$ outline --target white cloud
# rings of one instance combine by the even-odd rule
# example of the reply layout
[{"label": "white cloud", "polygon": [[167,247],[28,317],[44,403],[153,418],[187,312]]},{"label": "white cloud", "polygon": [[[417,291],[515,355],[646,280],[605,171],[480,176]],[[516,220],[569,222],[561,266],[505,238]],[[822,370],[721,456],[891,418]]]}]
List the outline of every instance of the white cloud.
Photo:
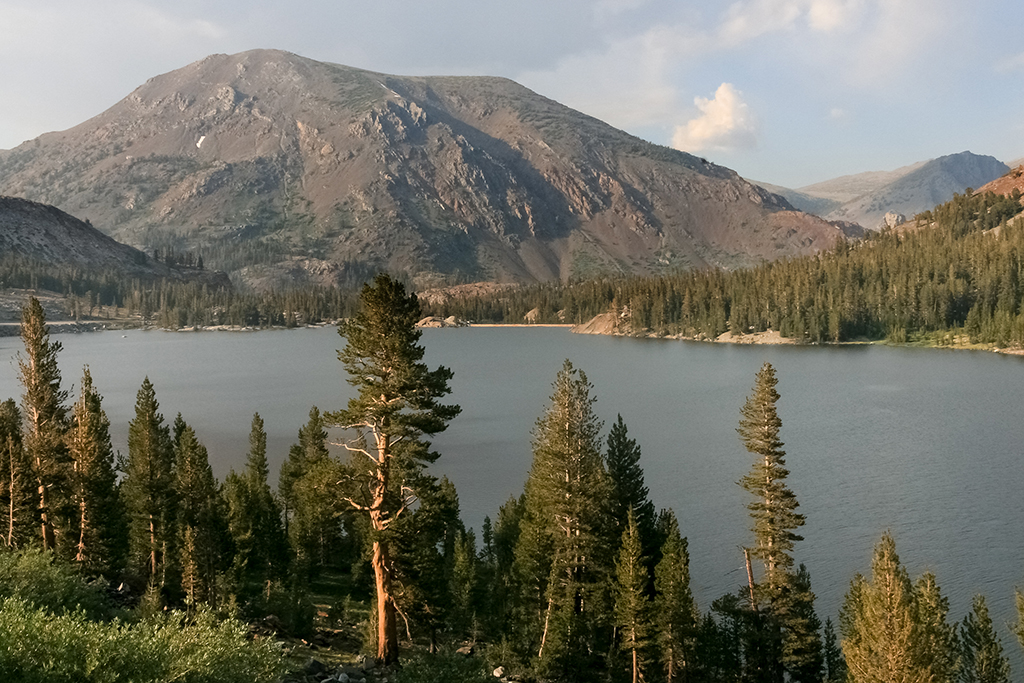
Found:
[{"label": "white cloud", "polygon": [[829,32],[851,28],[861,14],[865,4],[864,0],[811,0],[808,10],[808,22],[811,28],[818,31]]},{"label": "white cloud", "polygon": [[833,120],[841,120],[846,118],[847,114],[845,110],[841,108],[836,107],[831,109],[828,117]]},{"label": "white cloud", "polygon": [[713,99],[699,97],[695,98],[695,103],[702,115],[676,127],[672,141],[672,146],[682,151],[695,152],[707,150],[727,151],[755,148],[758,142],[758,124],[756,118],[748,105],[742,100],[742,93],[729,83],[722,83],[716,91]]}]

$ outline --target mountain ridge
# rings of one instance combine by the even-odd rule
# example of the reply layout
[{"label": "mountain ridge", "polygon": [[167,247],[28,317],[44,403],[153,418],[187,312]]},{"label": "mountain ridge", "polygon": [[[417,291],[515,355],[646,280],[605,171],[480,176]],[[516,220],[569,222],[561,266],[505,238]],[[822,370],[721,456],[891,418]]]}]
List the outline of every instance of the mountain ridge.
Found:
[{"label": "mountain ridge", "polygon": [[867,229],[876,229],[881,226],[887,213],[900,214],[909,219],[919,212],[928,210],[951,199],[955,193],[962,193],[968,188],[976,188],[1010,171],[1007,165],[991,156],[978,155],[965,151],[911,164],[891,171],[875,171],[843,176],[802,187],[795,190],[773,185],[761,184],[769,190],[785,197],[796,208],[813,213],[831,221],[849,221],[860,225]]},{"label": "mountain ridge", "polygon": [[407,272],[417,283],[488,280],[522,282],[572,279],[610,273],[646,274],[700,266],[734,267],[830,247],[843,232],[817,217],[799,213],[784,199],[743,180],[735,172],[692,155],[648,143],[505,79],[489,77],[402,77],[313,61],[280,51],[259,50],[233,55],[214,55],[148,81],[105,112],[66,131],[48,133],[0,155],[0,192],[50,203],[89,220],[116,238],[144,249],[167,248],[202,251],[210,264],[230,270],[237,281],[265,280],[269,287],[306,276],[330,282],[373,267]]}]

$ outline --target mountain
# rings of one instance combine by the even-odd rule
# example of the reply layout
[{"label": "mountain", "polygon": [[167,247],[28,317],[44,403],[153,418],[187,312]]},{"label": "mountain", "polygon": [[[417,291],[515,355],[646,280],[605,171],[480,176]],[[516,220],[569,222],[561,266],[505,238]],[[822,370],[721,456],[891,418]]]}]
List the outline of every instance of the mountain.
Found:
[{"label": "mountain", "polygon": [[1007,172],[1010,167],[992,157],[979,155],[967,151],[913,164],[891,171],[878,171],[845,176],[799,188],[795,190],[773,186],[760,185],[784,197],[796,208],[816,214],[832,221],[849,221],[873,230],[881,227],[886,213],[897,213],[909,218],[918,213],[950,200],[955,193],[962,193],[968,188],[977,188]]},{"label": "mountain", "polygon": [[822,219],[795,211],[786,201],[701,158],[642,141],[505,79],[481,77],[399,77],[310,60],[283,51],[259,50],[233,55],[216,55],[152,79],[102,114],[67,131],[46,134],[0,154],[0,192],[54,204],[90,221],[119,240],[146,249],[200,250],[208,265],[232,271],[233,280],[269,287],[296,281],[338,282],[380,267],[408,273],[419,286],[454,281],[544,281],[610,273],[647,273],[709,265],[736,267],[788,255],[812,253],[832,245],[842,232]]},{"label": "mountain", "polygon": [[0,255],[15,254],[52,265],[69,265],[94,269],[109,269],[144,277],[166,276],[169,269],[161,264],[153,263],[143,252],[118,242],[86,223],[54,207],[19,198],[0,196]]}]

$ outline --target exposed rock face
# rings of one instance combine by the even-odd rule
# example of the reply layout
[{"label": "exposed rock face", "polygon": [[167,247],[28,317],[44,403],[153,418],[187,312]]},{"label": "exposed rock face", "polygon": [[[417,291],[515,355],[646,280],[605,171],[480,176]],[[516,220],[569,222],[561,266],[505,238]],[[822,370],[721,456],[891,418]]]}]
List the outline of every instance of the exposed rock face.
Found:
[{"label": "exposed rock face", "polygon": [[889,211],[885,214],[879,227],[882,228],[888,227],[889,228],[894,228],[906,222],[906,217],[901,213]]},{"label": "exposed rock face", "polygon": [[54,204],[91,221],[121,240],[145,248],[172,242],[182,248],[207,247],[209,266],[230,251],[238,279],[260,282],[331,281],[330,265],[315,273],[317,263],[408,272],[420,287],[452,279],[530,282],[613,273],[649,273],[704,265],[739,266],[787,255],[812,253],[832,245],[841,232],[817,218],[793,211],[786,201],[703,159],[645,142],[503,79],[466,77],[405,78],[317,62],[284,52],[260,50],[230,56],[218,54],[151,80],[106,112],[68,131],[47,134],[0,155],[0,191]]}]

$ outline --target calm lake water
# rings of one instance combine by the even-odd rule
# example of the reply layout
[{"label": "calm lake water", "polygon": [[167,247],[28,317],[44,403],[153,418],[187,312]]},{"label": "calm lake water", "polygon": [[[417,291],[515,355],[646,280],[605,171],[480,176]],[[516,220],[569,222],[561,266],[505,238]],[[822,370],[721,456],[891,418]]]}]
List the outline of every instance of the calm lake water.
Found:
[{"label": "calm lake water", "polygon": [[[741,545],[751,543],[746,493],[736,484],[752,464],[735,431],[741,407],[764,360],[776,366],[790,485],[808,519],[796,555],[810,570],[820,616],[834,619],[854,572],[869,572],[871,551],[881,533],[890,528],[912,577],[932,569],[951,604],[951,619],[962,619],[975,592],[985,593],[1019,676],[1019,650],[1009,630],[1015,585],[1024,587],[1024,461],[1024,360],[990,353],[863,346],[832,348],[736,346],[574,335],[564,328],[467,328],[424,331],[428,363],[454,369],[452,400],[464,411],[434,443],[443,455],[433,469],[455,481],[466,523],[478,530],[485,514],[494,517],[500,504],[521,491],[531,461],[530,436],[534,422],[546,406],[555,374],[568,357],[595,385],[598,412],[608,426],[620,412],[642,449],[647,482],[657,507],[673,507],[689,540],[694,591],[701,607],[745,582]],[[108,332],[57,337],[65,347],[59,358],[65,386],[78,385],[83,364],[88,364],[111,421],[115,447],[125,453],[128,421],[133,417],[136,391],[147,374],[153,383],[167,422],[180,411],[208,448],[218,478],[243,464],[252,412],[259,411],[266,421],[272,467],[275,473],[313,404],[327,411],[343,406],[351,394],[335,352],[344,343],[333,328],[251,333]],[[0,338],[0,398],[21,396],[14,354],[21,348],[18,338]]]}]

